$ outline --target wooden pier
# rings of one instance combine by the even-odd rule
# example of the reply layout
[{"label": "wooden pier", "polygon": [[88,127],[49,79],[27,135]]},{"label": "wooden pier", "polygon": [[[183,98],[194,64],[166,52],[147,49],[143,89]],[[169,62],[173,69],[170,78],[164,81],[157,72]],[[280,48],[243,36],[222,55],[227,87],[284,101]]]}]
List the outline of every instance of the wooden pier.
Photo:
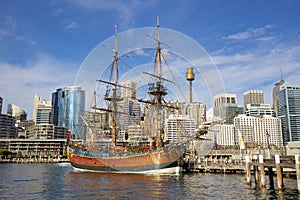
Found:
[{"label": "wooden pier", "polygon": [[251,178],[252,174],[251,171],[253,171],[254,179],[255,184],[259,185],[262,187],[266,187],[266,172],[269,178],[270,188],[274,188],[274,177],[276,174],[278,190],[282,190],[284,186],[283,177],[284,168],[286,172],[287,171],[296,173],[298,190],[300,194],[300,155],[290,156],[282,156],[276,155],[270,159],[265,159],[262,154],[258,156],[245,156],[246,164],[245,169],[246,167],[247,184],[251,185],[252,181]]},{"label": "wooden pier", "polygon": [[193,172],[212,173],[246,173],[245,168],[245,162],[242,160],[236,160],[216,159],[205,159],[203,160],[189,160],[189,161],[185,163],[184,167],[183,167],[186,172]]},{"label": "wooden pier", "polygon": [[288,177],[295,176],[297,183],[298,191],[300,194],[300,155],[290,156],[282,156],[276,155],[269,159],[264,158],[263,155],[256,155],[252,156],[245,156],[245,160],[229,160],[211,159],[213,158],[203,160],[191,159],[187,159],[183,167],[185,172],[191,172],[214,173],[222,173],[226,174],[235,173],[241,173],[246,174],[247,183],[251,185],[252,182],[251,177],[254,176],[254,180],[255,184],[262,187],[266,187],[267,180],[266,182],[267,176],[269,181],[269,187],[274,190],[274,178],[276,175],[278,190],[282,190],[284,186],[283,178],[284,176]]}]

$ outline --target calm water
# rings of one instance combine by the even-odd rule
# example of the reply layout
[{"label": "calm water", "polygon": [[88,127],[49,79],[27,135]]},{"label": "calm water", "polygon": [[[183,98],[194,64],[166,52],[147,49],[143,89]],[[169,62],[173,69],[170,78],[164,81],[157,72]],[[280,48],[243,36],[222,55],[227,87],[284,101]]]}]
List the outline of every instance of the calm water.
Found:
[{"label": "calm water", "polygon": [[284,179],[285,188],[282,193],[276,190],[264,189],[264,190],[254,186],[248,186],[246,183],[245,175],[238,174],[234,175],[210,174],[193,173],[193,174],[155,176],[145,175],[119,174],[89,173],[91,172],[74,172],[69,165],[65,166],[57,164],[0,164],[0,199],[150,199],[154,200],[159,199],[296,199],[300,198],[297,191],[296,180]]}]

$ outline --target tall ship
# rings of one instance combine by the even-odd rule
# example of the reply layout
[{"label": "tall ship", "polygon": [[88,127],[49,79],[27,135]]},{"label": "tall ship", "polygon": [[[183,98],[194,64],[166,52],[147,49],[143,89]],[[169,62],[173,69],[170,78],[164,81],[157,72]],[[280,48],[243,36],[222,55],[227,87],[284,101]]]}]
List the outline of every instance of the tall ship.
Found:
[{"label": "tall ship", "polygon": [[[118,81],[118,65],[120,52],[118,50],[118,34],[116,29],[115,31],[114,48],[112,49],[113,55],[113,61],[111,67],[111,73],[112,81],[100,80],[96,81],[107,85],[110,90],[106,92],[103,99],[107,102],[107,108],[100,108],[96,107],[96,92],[94,92],[94,97],[95,95],[93,110],[109,114],[109,120],[110,126],[108,135],[103,143],[95,142],[98,134],[93,128],[89,128],[91,135],[91,139],[89,143],[85,145],[71,143],[68,148],[68,156],[71,164],[75,170],[83,170],[103,172],[126,173],[180,173],[182,170],[182,159],[186,148],[187,140],[172,142],[165,142],[164,137],[162,121],[162,109],[177,109],[176,106],[168,104],[164,98],[168,93],[163,83],[168,80],[162,77],[162,52],[160,36],[160,27],[157,19],[157,37],[148,36],[157,44],[155,52],[155,70],[154,74],[146,73],[147,76],[151,76],[154,81],[148,84],[147,92],[151,100],[140,99],[135,100],[153,109],[154,116],[154,120],[148,120],[148,122],[156,124],[151,134],[147,134],[147,140],[142,137],[134,142],[123,143],[118,141],[118,135],[120,131],[117,124],[118,118],[123,111],[119,109],[118,104],[121,100],[118,90],[125,86],[120,85]],[[134,113],[129,113],[128,117],[134,115]]]}]

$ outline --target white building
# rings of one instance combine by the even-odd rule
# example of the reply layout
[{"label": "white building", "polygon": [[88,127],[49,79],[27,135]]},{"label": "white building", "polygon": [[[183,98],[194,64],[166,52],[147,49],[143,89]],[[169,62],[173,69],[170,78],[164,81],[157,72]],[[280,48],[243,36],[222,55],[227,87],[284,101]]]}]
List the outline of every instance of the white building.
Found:
[{"label": "white building", "polygon": [[139,125],[131,125],[129,126],[128,127],[128,138],[130,139],[142,137],[145,137],[143,129],[143,127]]},{"label": "white building", "polygon": [[187,115],[170,115],[165,124],[165,140],[172,141],[189,139],[190,137],[194,137],[196,133],[196,123],[194,119],[192,119]]},{"label": "white building", "polygon": [[[214,97],[214,104],[213,109],[214,113],[214,117],[218,119],[223,119],[229,115],[235,112],[237,112],[241,114],[244,112],[244,108],[238,106],[237,101],[236,94],[229,94],[225,93],[227,94],[219,94],[215,96]],[[225,121],[227,123],[233,124],[233,117]]]},{"label": "white building", "polygon": [[138,125],[140,124],[141,116],[141,111],[140,104],[138,101],[134,100],[126,100],[128,101],[123,101],[118,104],[119,105],[118,110],[119,111],[118,122],[117,122],[119,127],[123,130],[127,131],[129,125]]},{"label": "white building", "polygon": [[235,145],[235,139],[234,126],[231,124],[219,124],[214,126],[208,130],[207,139],[209,139],[215,144],[223,146],[231,146]]},{"label": "white building", "polygon": [[49,101],[42,99],[43,98],[36,95],[35,95],[34,99],[33,112],[33,118],[32,118],[35,122],[37,124],[49,124],[50,122],[50,116],[52,107],[51,102],[52,101]]},{"label": "white building", "polygon": [[272,108],[270,104],[247,104],[245,114],[248,116],[259,116],[266,115],[275,116],[275,112]]},{"label": "white building", "polygon": [[280,119],[267,115],[259,117],[250,116],[242,115],[238,115],[234,120],[234,125],[236,130],[235,137],[236,144],[238,144],[239,139],[239,135],[240,133],[245,143],[253,143],[259,146],[261,145],[262,148],[268,148],[268,146],[272,146],[281,147],[282,145],[282,140],[281,123]]},{"label": "white building", "polygon": [[7,109],[7,114],[11,116],[15,117],[16,121],[19,122],[27,119],[27,115],[26,111],[22,109],[18,106],[13,104],[8,104]]},{"label": "white building", "polygon": [[122,96],[124,100],[125,101],[129,99],[136,99],[137,97],[137,83],[132,81],[127,81],[122,83]]},{"label": "white building", "polygon": [[206,104],[198,102],[193,102],[188,105],[186,109],[186,114],[190,116],[190,118],[195,119],[196,123],[196,126],[199,127],[199,125],[203,124],[206,120]]},{"label": "white building", "polygon": [[59,127],[52,124],[37,124],[39,125],[32,126],[28,128],[27,134],[26,138],[33,139],[65,139],[68,131],[68,128],[64,127]]}]

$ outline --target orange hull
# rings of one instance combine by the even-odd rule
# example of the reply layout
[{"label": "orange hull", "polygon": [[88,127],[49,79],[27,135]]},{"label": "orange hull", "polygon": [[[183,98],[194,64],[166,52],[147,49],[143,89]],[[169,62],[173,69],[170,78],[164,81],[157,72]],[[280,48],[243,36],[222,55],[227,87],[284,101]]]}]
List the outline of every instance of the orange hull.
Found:
[{"label": "orange hull", "polygon": [[109,172],[117,171],[128,172],[142,172],[146,171],[163,169],[178,166],[179,160],[181,156],[180,151],[176,150],[165,150],[164,149],[151,152],[145,154],[125,156],[103,157],[98,157],[90,155],[86,156],[78,154],[73,150],[69,150],[69,159],[73,167],[84,170],[104,171]]}]

